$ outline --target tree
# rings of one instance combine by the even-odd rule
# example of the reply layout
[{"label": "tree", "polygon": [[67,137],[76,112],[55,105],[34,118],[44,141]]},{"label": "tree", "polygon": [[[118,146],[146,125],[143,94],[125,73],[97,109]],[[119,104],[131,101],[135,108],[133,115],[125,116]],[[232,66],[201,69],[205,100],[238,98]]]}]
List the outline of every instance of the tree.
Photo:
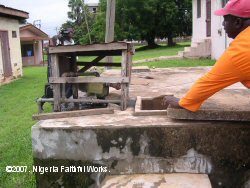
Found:
[{"label": "tree", "polygon": [[179,18],[178,16],[179,10],[177,5],[175,1],[169,0],[157,0],[157,10],[156,17],[158,25],[156,27],[157,33],[157,37],[162,38],[167,38],[168,40],[168,46],[172,46],[175,45],[173,41],[173,37],[177,35],[178,31],[179,22]]},{"label": "tree", "polygon": [[[156,47],[155,38],[167,38],[169,47],[170,46],[174,45],[173,37],[180,36],[190,35],[192,31],[192,14],[191,10],[192,4],[191,0],[146,0],[116,0],[116,12],[115,35],[115,40],[146,40],[150,48]],[[88,32],[84,15],[86,14],[92,41],[97,42],[104,42],[105,36],[106,12],[106,7],[107,3],[106,0],[100,0],[99,9],[97,14],[90,13],[82,0],[69,0],[69,6],[71,10],[68,14],[68,16],[71,20],[64,24],[63,27],[69,25],[73,27],[75,31],[75,41],[81,44],[85,44],[88,43]]]},{"label": "tree", "polygon": [[104,42],[105,40],[106,16],[106,0],[100,0],[99,6],[95,21],[92,26],[91,35],[92,40],[95,42]]},{"label": "tree", "polygon": [[92,28],[93,23],[94,25],[95,19],[95,14],[89,12],[88,8],[85,4],[83,0],[69,0],[68,6],[70,9],[70,11],[68,13],[68,18],[71,20],[69,20],[60,27],[65,28],[70,27],[74,29],[74,39],[76,43],[82,44],[86,44],[90,43],[89,39],[89,35],[88,30],[88,28],[91,32]]},{"label": "tree", "polygon": [[[115,36],[115,40],[146,40],[149,47],[156,47],[155,38],[168,38],[168,45],[174,45],[173,41],[173,37],[177,36],[181,36],[191,34],[191,8],[192,4],[191,0],[146,0],[116,0],[116,13]],[[96,41],[104,41],[105,31],[105,24],[106,0],[100,0],[100,11],[93,29],[92,35],[95,36]]]},{"label": "tree", "polygon": [[82,18],[82,14],[84,10],[84,1],[80,0],[69,0],[68,7],[72,10],[68,12],[68,18],[69,18],[74,21],[75,21],[76,24],[81,24],[84,19]]}]

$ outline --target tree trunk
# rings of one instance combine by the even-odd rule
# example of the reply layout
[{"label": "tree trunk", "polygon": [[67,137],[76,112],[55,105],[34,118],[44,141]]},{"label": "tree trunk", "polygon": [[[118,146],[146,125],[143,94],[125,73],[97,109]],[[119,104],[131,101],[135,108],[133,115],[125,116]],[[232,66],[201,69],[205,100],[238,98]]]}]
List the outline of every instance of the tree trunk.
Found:
[{"label": "tree trunk", "polygon": [[146,40],[148,44],[149,49],[150,48],[154,48],[158,46],[155,42],[154,39],[154,38],[150,37],[146,39]]},{"label": "tree trunk", "polygon": [[175,46],[176,43],[173,42],[173,37],[172,36],[168,36],[168,46]]}]

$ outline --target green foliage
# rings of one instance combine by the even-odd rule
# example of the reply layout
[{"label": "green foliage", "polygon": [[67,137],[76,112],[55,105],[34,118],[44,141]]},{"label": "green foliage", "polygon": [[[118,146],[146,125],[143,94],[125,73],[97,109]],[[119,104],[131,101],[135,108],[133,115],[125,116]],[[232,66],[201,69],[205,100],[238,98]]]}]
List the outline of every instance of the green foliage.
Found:
[{"label": "green foliage", "polygon": [[[170,46],[174,45],[173,41],[173,37],[180,36],[190,35],[192,30],[192,0],[146,0],[116,0],[116,7],[115,40],[146,40],[151,48],[158,46],[154,43],[155,38],[168,38],[168,45]],[[87,27],[88,23],[92,42],[104,42],[105,36],[106,12],[107,0],[100,0],[99,7],[97,14],[90,13],[82,0],[69,0],[69,4],[70,12],[68,12],[68,16],[71,21],[69,21],[63,25],[64,29],[67,25],[73,27],[75,31],[74,39],[77,43],[84,44],[89,43],[89,37]],[[86,13],[86,19],[84,18]]]},{"label": "green foliage", "polygon": [[79,25],[80,24],[83,22],[84,18],[83,16],[82,18],[82,14],[85,10],[84,9],[84,2],[81,0],[69,0],[68,7],[72,10],[68,12],[68,18],[72,19],[71,20],[75,21],[75,23]]},{"label": "green foliage", "polygon": [[93,42],[104,42],[105,40],[105,35],[106,19],[106,0],[100,0],[99,9],[96,18],[95,22],[93,24],[91,34],[91,39],[92,37]]},{"label": "green foliage", "polygon": [[[171,0],[117,0],[116,3],[116,13],[115,36],[115,40],[125,40],[123,39],[132,40],[146,40],[149,46],[154,47],[156,46],[154,42],[154,38],[168,38],[169,45],[173,45],[172,38],[176,36],[191,35],[191,28],[192,24],[191,20],[192,16],[191,9],[192,4],[191,0],[179,0],[175,1]],[[99,14],[96,21],[92,34],[96,37],[96,41],[103,41],[104,37],[105,27],[106,4],[106,0],[101,0]]]},{"label": "green foliage", "polygon": [[70,11],[68,13],[68,18],[71,20],[69,20],[61,26],[64,28],[70,27],[74,29],[74,39],[75,43],[80,44],[88,44],[90,43],[88,30],[88,28],[91,33],[92,27],[96,19],[96,15],[89,12],[88,8],[84,3],[84,1],[80,0],[69,0],[68,6],[70,9]]}]

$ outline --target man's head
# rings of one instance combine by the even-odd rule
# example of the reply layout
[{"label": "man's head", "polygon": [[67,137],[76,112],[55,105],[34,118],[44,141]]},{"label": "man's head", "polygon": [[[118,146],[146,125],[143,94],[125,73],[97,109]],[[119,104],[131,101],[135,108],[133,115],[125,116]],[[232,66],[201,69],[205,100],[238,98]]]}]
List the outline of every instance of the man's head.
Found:
[{"label": "man's head", "polygon": [[71,28],[65,28],[67,29],[62,29],[60,32],[61,35],[66,38],[73,38],[73,29]]},{"label": "man's head", "polygon": [[242,31],[249,26],[250,26],[250,0],[229,0],[225,7],[221,9],[214,11],[215,15],[224,17],[224,21],[223,24],[225,31],[230,38],[234,38]]}]

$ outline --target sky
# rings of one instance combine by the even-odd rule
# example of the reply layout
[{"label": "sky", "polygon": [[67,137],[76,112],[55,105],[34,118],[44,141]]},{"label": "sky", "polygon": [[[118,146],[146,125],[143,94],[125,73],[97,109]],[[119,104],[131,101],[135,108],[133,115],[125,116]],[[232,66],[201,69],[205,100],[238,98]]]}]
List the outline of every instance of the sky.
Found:
[{"label": "sky", "polygon": [[[57,34],[57,31],[64,22],[68,19],[67,16],[67,12],[69,11],[68,4],[68,0],[0,0],[0,4],[9,7],[28,12],[29,14],[29,18],[27,21],[32,24],[36,20],[41,20],[41,30],[48,34],[51,37]],[[85,3],[97,3],[100,1],[98,0],[85,0]],[[35,22],[38,23],[39,21]]]}]

